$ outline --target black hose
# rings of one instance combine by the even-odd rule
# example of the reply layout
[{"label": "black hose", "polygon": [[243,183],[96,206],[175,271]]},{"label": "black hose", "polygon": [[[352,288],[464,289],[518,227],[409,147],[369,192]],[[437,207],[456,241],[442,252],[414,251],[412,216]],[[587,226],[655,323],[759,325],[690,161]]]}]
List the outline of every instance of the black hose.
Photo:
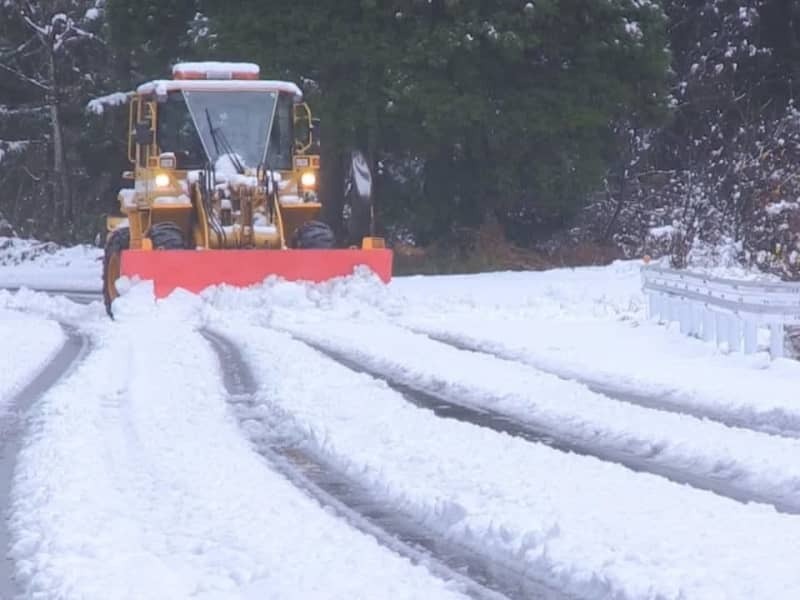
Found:
[{"label": "black hose", "polygon": [[213,192],[213,188],[211,182],[212,174],[210,162],[204,172],[203,185],[203,203],[206,211],[207,221],[209,225],[219,237],[222,248],[227,247],[227,240],[224,228],[214,213],[211,199]]}]

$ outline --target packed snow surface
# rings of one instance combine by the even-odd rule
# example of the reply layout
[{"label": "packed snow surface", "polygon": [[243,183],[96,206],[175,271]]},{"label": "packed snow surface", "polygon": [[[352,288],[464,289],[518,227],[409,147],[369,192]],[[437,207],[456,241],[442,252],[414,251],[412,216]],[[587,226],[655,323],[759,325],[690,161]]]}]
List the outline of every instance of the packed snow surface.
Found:
[{"label": "packed snow surface", "polygon": [[791,555],[800,550],[800,519],[778,514],[766,506],[742,504],[645,474],[637,474],[617,465],[562,452],[471,425],[437,418],[429,411],[416,408],[384,384],[348,370],[284,335],[217,315],[220,329],[242,344],[263,386],[263,419],[266,433],[279,426],[282,435],[301,437],[311,447],[388,499],[445,535],[486,552],[557,587],[583,597],[662,598],[721,598],[790,597],[800,593],[800,581]]},{"label": "packed snow surface", "polygon": [[26,384],[34,378],[36,374],[60,348],[66,337],[61,327],[54,321],[0,308],[0,338],[3,348],[0,363],[0,415],[7,407],[7,402]]},{"label": "packed snow surface", "polygon": [[[766,350],[750,356],[725,352],[714,345],[680,334],[676,326],[669,327],[647,320],[645,298],[641,290],[640,263],[632,260],[608,266],[557,270],[534,273],[499,273],[471,276],[411,277],[394,279],[388,290],[377,284],[338,281],[306,290],[293,284],[274,282],[263,290],[284,322],[332,321],[353,319],[398,324],[416,331],[436,335],[561,375],[627,393],[668,399],[671,403],[744,421],[755,419],[778,431],[800,426],[800,408],[794,391],[800,378],[800,363],[789,359],[770,360]],[[259,306],[264,300],[252,298],[247,290],[218,289],[206,294],[229,295],[234,302]],[[743,274],[738,268],[714,271],[716,276],[736,278]],[[286,310],[281,300],[292,295],[295,310]]]},{"label": "packed snow surface", "polygon": [[[391,325],[349,323],[344,327],[337,323],[315,322],[307,325],[287,324],[286,329],[300,338],[352,359],[399,382],[471,407],[499,412],[569,441],[577,441],[599,452],[645,459],[649,463],[682,470],[700,478],[728,482],[740,493],[753,497],[767,496],[794,500],[794,511],[800,512],[800,467],[795,459],[800,453],[800,440],[783,438],[744,429],[736,429],[690,416],[646,408],[618,401],[590,391],[583,386],[518,363],[478,353],[463,351]],[[363,339],[382,339],[382,344],[364,346]]]},{"label": "packed snow surface", "polygon": [[[759,423],[765,429],[780,431],[800,429],[800,407],[795,398],[796,383],[800,380],[800,364],[790,359],[771,360],[765,351],[750,356],[726,352],[709,343],[682,335],[676,330],[647,320],[638,262],[626,262],[605,267],[556,270],[538,273],[500,273],[470,276],[417,277],[397,278],[386,288],[364,276],[310,287],[272,280],[259,290],[214,289],[204,293],[208,298],[262,310],[261,318],[274,313],[272,320],[283,324],[325,322],[393,323],[418,332],[430,334],[539,368],[569,379],[575,379],[625,394],[636,394],[664,400],[689,412],[716,414],[723,421]],[[716,274],[734,277],[737,269]]]},{"label": "packed snow surface", "polygon": [[98,318],[84,325],[94,338],[94,351],[73,375],[46,394],[33,411],[29,438],[18,458],[11,511],[12,556],[25,597],[98,599],[185,598],[221,599],[246,598],[460,598],[459,593],[421,567],[414,566],[347,525],[295,488],[254,451],[229,412],[216,358],[192,324],[192,314],[199,310],[196,298],[169,302],[157,311],[149,310],[133,293],[114,324]]},{"label": "packed snow surface", "polygon": [[[456,597],[458,590],[381,547],[314,503],[279,475],[253,448],[249,439],[296,444],[373,491],[376,498],[448,538],[579,598],[800,598],[800,581],[795,558],[800,550],[800,517],[780,513],[767,503],[745,503],[605,461],[566,452],[420,410],[380,380],[350,370],[307,346],[303,338],[348,356],[414,388],[548,427],[554,438],[574,436],[590,444],[650,458],[680,472],[723,479],[741,489],[798,499],[797,441],[788,435],[800,419],[795,397],[800,374],[796,361],[727,353],[646,319],[638,262],[622,262],[606,267],[466,276],[397,278],[387,287],[366,271],[317,285],[270,280],[250,289],[212,288],[197,296],[181,291],[156,302],[150,284],[131,282],[115,304],[116,322],[107,321],[99,304],[83,307],[28,291],[0,293],[0,315],[9,314],[9,331],[22,331],[20,309],[40,324],[75,323],[92,336],[95,348],[79,368],[35,404],[28,440],[18,460],[11,511],[12,556],[27,597],[100,598],[404,598]],[[0,255],[0,286],[20,267],[59,288],[84,269],[99,276],[99,252],[82,249],[27,252],[37,247],[16,241]],[[260,385],[244,431],[234,417],[221,382],[221,365],[200,333],[207,328],[237,344]],[[590,391],[581,381],[670,401],[668,410],[641,407]],[[742,428],[681,414],[680,406],[736,417]],[[748,429],[754,422],[769,422],[783,437]],[[21,359],[8,370],[24,379]],[[470,353],[439,340],[479,350]]]},{"label": "packed snow surface", "polygon": [[[393,288],[403,293],[405,307],[397,308],[398,300],[385,300],[383,312],[393,321],[409,328],[552,372],[569,379],[575,379],[625,393],[666,399],[672,404],[741,421],[756,420],[775,430],[797,429],[800,424],[800,405],[796,400],[795,388],[800,378],[800,362],[788,359],[770,360],[765,348],[754,356],[725,352],[712,344],[680,334],[676,325],[669,327],[647,320],[638,264],[631,262],[600,269],[557,270],[539,274],[480,276],[481,285],[469,285],[468,278],[411,278],[394,281]],[[713,271],[716,277],[745,278],[749,275],[736,268]]]},{"label": "packed snow surface", "polygon": [[71,247],[62,247],[54,243],[18,238],[0,237],[0,288],[28,287],[42,290],[99,291],[101,286],[102,260],[103,250],[86,245]]},{"label": "packed snow surface", "polygon": [[712,344],[684,336],[675,327],[669,328],[639,319],[622,320],[583,319],[555,320],[543,317],[489,316],[481,321],[456,315],[416,315],[402,320],[405,325],[416,330],[555,373],[567,378],[581,380],[625,394],[642,395],[693,411],[698,411],[737,421],[757,421],[773,431],[797,430],[800,425],[800,408],[795,391],[800,378],[800,363],[789,359],[771,360],[766,351],[750,356],[739,353],[725,354]]}]

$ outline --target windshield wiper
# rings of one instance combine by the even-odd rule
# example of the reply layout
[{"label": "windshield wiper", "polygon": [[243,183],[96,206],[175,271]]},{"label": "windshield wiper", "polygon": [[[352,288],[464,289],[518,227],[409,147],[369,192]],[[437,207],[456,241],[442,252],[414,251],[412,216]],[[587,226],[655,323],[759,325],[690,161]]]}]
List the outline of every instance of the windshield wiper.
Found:
[{"label": "windshield wiper", "polygon": [[245,169],[239,158],[236,154],[225,136],[223,131],[214,127],[210,115],[209,111],[206,107],[205,112],[208,125],[217,156],[221,155],[220,149],[229,156],[232,163],[238,174],[244,174]]}]

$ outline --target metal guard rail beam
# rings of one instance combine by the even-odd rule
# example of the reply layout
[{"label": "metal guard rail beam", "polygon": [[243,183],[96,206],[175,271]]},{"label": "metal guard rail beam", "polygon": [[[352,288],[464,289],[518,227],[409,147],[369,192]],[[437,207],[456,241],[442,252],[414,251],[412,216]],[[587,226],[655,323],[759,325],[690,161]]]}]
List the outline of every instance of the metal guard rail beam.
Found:
[{"label": "metal guard rail beam", "polygon": [[648,297],[649,316],[662,322],[679,322],[682,333],[726,345],[730,351],[757,352],[759,330],[768,329],[770,354],[774,357],[784,356],[785,324],[800,324],[800,283],[732,280],[655,267],[644,267],[641,272],[644,292]]}]

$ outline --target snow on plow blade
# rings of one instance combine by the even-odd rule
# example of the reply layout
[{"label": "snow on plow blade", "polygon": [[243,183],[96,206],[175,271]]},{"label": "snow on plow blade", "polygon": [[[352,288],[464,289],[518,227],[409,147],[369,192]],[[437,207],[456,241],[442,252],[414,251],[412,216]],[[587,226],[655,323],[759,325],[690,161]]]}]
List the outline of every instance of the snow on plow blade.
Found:
[{"label": "snow on plow blade", "polygon": [[392,273],[392,251],[387,249],[295,250],[274,250],[157,250],[153,251],[131,250],[123,251],[121,259],[121,275],[129,277],[137,277],[143,280],[153,280],[155,296],[162,299],[178,288],[197,293],[210,286],[225,284],[240,287],[255,285],[272,275],[291,281],[301,281],[322,282],[336,277],[351,275],[356,267],[363,265],[371,269],[382,281],[389,283]]}]

